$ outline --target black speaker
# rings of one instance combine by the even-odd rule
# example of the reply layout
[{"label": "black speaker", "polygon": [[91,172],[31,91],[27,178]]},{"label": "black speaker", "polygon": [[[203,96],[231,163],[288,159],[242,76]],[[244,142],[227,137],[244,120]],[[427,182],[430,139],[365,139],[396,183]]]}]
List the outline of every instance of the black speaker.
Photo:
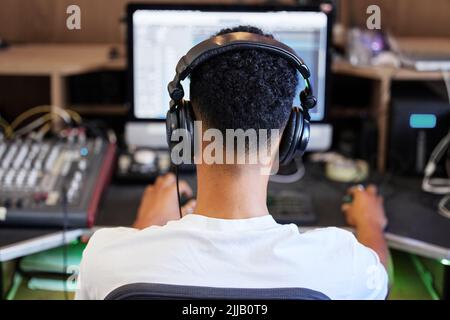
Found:
[{"label": "black speaker", "polygon": [[444,95],[440,95],[425,85],[409,83],[395,88],[392,92],[389,133],[388,166],[389,171],[401,175],[422,175],[427,162],[433,149],[438,143],[447,133],[450,127],[450,107],[449,102]]}]

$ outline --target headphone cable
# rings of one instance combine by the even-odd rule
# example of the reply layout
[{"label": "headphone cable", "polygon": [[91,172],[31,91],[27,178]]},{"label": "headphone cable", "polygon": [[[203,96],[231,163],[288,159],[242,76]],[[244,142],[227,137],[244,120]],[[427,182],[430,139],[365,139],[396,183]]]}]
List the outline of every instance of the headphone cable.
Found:
[{"label": "headphone cable", "polygon": [[179,188],[179,176],[178,165],[175,165],[176,184],[176,187],[178,203],[179,212],[180,220],[183,216],[182,217],[181,203],[181,198]]},{"label": "headphone cable", "polygon": [[67,263],[68,257],[67,246],[66,241],[67,243],[67,236],[66,238],[68,219],[68,202],[66,188],[63,184],[62,189],[62,200],[63,222],[63,228],[62,232],[63,246],[62,251],[63,249],[63,284],[64,298],[65,300],[69,300],[66,276],[67,268]]},{"label": "headphone cable", "polygon": [[306,170],[302,160],[294,157],[293,161],[296,165],[296,169],[295,173],[287,175],[281,175],[277,174],[269,176],[269,180],[270,182],[287,184],[294,183],[301,180],[304,177]]}]

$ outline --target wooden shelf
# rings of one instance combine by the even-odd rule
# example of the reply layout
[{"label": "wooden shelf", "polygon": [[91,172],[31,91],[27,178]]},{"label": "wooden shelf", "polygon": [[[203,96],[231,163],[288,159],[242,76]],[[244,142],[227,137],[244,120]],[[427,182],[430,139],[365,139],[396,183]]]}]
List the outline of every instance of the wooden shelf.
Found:
[{"label": "wooden shelf", "polygon": [[[48,76],[50,79],[50,103],[53,110],[66,107],[67,99],[66,89],[67,89],[66,81],[68,76],[76,75],[103,70],[125,70],[126,66],[126,60],[123,46],[116,44],[25,44],[23,45],[15,45],[0,51],[0,76]],[[125,114],[124,108],[108,107],[94,110],[92,106],[77,106],[78,111],[83,114]],[[116,49],[118,53],[118,57],[113,59],[109,58],[112,47]],[[57,130],[60,126],[59,120],[55,120],[53,124],[53,129]]]},{"label": "wooden shelf", "polygon": [[332,72],[338,74],[351,76],[365,78],[373,80],[381,80],[385,79],[394,80],[418,80],[422,81],[427,80],[443,80],[443,73],[439,71],[429,72],[420,72],[412,69],[404,68],[383,67],[373,66],[355,66],[344,60],[340,59],[332,62]]},{"label": "wooden shelf", "polygon": [[[95,44],[76,45],[70,44],[27,44],[25,45],[14,45],[6,49],[0,51],[0,75],[50,76],[54,74],[65,76],[78,74],[105,69],[125,69],[126,65],[125,57],[123,54],[123,47],[119,45]],[[112,59],[108,56],[112,47],[118,48],[119,54],[118,58]]]},{"label": "wooden shelf", "polygon": [[368,107],[345,106],[337,105],[332,105],[330,108],[329,113],[330,117],[338,119],[341,118],[365,118],[370,116],[371,115],[370,111]]},{"label": "wooden shelf", "polygon": [[96,104],[90,105],[71,105],[69,109],[73,110],[81,115],[113,115],[120,116],[128,114],[128,109],[125,105],[117,104],[118,105],[112,104],[107,105],[101,104],[102,105]]}]

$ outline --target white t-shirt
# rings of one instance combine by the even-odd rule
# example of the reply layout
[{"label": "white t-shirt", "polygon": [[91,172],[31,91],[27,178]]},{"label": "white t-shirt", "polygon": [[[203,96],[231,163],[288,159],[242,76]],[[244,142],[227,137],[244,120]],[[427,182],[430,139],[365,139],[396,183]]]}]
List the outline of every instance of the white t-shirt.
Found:
[{"label": "white t-shirt", "polygon": [[387,274],[376,253],[358,242],[351,232],[332,227],[301,233],[296,225],[280,225],[269,215],[254,218],[231,220],[211,218],[192,213],[177,221],[173,221],[162,227],[154,226],[141,230],[130,228],[111,228],[98,230],[90,240],[84,252],[80,268],[78,287],[76,299],[103,299],[116,288],[125,284],[141,282],[200,286],[246,288],[266,288],[299,287],[312,289],[323,293],[332,299],[385,299],[387,292]]}]

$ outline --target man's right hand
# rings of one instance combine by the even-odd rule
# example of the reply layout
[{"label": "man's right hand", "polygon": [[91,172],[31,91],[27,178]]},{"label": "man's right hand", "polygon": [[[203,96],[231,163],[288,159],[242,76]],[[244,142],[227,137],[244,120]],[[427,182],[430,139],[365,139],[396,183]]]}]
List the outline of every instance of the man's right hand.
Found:
[{"label": "man's right hand", "polygon": [[361,186],[356,186],[349,189],[348,192],[352,197],[353,199],[351,203],[346,203],[342,205],[342,211],[344,212],[348,224],[355,227],[356,229],[368,227],[372,229],[377,229],[381,231],[385,229],[387,225],[387,220],[383,206],[383,198],[378,195],[377,188],[373,185],[369,185],[366,190]]},{"label": "man's right hand", "polygon": [[378,195],[376,186],[370,185],[365,189],[361,186],[352,187],[347,191],[353,198],[352,203],[346,203],[342,205],[342,211],[344,212],[348,224],[355,227],[356,235],[359,242],[375,251],[378,255],[382,264],[385,266],[386,270],[389,270],[389,253],[383,232],[387,225],[387,220],[383,206],[383,198]]}]

